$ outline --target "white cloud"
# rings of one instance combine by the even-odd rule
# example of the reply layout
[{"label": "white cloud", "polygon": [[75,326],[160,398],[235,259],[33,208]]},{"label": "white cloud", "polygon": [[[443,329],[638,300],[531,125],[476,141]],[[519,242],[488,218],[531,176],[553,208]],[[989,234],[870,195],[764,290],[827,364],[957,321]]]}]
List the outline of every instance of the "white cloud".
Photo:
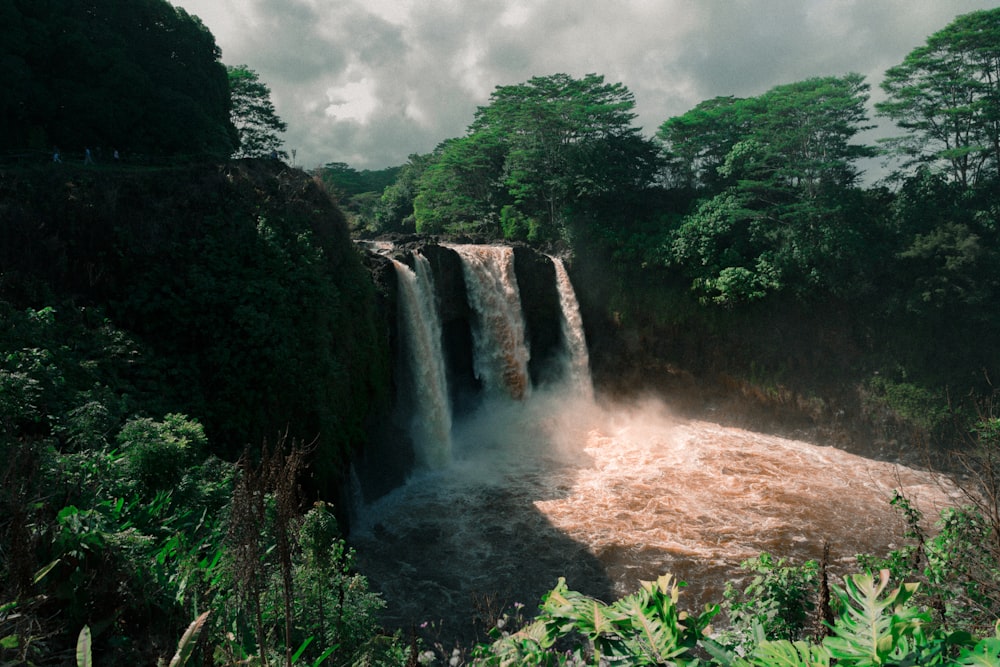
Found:
[{"label": "white cloud", "polygon": [[636,95],[638,122],[650,134],[664,121],[715,95],[756,95],[776,85],[816,76],[857,72],[868,76],[875,95],[883,72],[961,13],[996,5],[992,0],[585,0],[313,0],[171,0],[201,18],[216,37],[226,64],[248,64],[271,87],[278,114],[287,122],[286,149],[297,148],[298,164],[307,167],[340,160],[365,169],[404,163],[409,154],[427,152],[444,139],[464,134],[477,106],[486,103],[493,88],[561,71],[578,77],[591,71],[626,85]]},{"label": "white cloud", "polygon": [[329,102],[324,111],[327,117],[337,120],[346,120],[366,124],[379,106],[379,100],[377,96],[374,81],[368,78],[363,78],[358,81],[353,81],[340,86],[328,89],[326,93]]}]

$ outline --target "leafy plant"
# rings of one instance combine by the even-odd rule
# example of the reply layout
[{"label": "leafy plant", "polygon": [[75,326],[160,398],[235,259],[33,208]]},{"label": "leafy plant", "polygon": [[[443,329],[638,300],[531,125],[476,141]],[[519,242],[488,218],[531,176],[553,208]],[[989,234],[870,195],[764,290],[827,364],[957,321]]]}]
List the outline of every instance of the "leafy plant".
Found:
[{"label": "leafy plant", "polygon": [[741,592],[732,582],[727,583],[724,595],[723,609],[729,621],[729,628],[719,637],[722,643],[749,652],[753,647],[758,636],[765,636],[769,639],[796,640],[806,638],[815,604],[819,567],[816,561],[809,561],[799,566],[788,565],[786,559],[777,559],[764,552],[757,559],[744,561],[740,567],[755,574]]},{"label": "leafy plant", "polygon": [[[551,665],[588,660],[595,666],[606,660],[618,665],[693,665],[699,663],[692,651],[719,607],[708,608],[700,615],[691,617],[677,608],[679,585],[668,573],[651,582],[645,580],[638,591],[609,605],[568,588],[564,578],[543,599],[538,617],[530,624],[513,633],[496,630],[493,645],[477,647],[474,653],[474,665]],[[567,645],[566,651],[554,651],[557,643]]]},{"label": "leafy plant", "polygon": [[872,575],[862,574],[845,577],[845,588],[834,587],[834,591],[841,604],[841,612],[832,629],[834,635],[824,640],[824,644],[839,664],[849,664],[858,666],[887,664],[890,660],[897,662],[914,651],[914,646],[922,637],[923,624],[929,622],[929,617],[905,605],[917,588],[917,584],[906,584],[886,592],[889,581],[889,572],[882,569],[877,580]]}]

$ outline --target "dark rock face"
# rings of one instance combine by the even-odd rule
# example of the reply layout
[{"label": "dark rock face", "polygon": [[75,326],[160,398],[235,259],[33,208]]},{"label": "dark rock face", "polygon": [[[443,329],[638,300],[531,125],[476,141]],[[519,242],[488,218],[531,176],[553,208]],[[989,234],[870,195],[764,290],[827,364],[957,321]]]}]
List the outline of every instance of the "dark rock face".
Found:
[{"label": "dark rock face", "polygon": [[473,361],[474,351],[472,333],[472,323],[474,316],[467,298],[465,281],[460,256],[454,250],[435,244],[420,246],[419,251],[429,260],[434,278],[442,329],[442,346],[453,413],[456,417],[470,412],[477,406],[482,384],[475,376]]},{"label": "dark rock face", "polygon": [[[399,332],[398,305],[398,278],[391,259],[374,251],[363,254],[365,267],[369,270],[376,288],[377,302],[381,322],[385,324],[390,356],[394,361],[390,370],[390,380],[391,404],[384,406],[372,416],[368,429],[371,435],[369,444],[355,454],[353,462],[358,478],[362,483],[361,492],[366,499],[371,500],[382,496],[404,483],[408,473],[413,467],[415,456],[412,443],[407,428],[406,402],[403,398],[402,379],[398,373],[402,348]],[[345,495],[340,501],[347,507],[350,503],[350,499]]]},{"label": "dark rock face", "polygon": [[562,338],[561,311],[554,266],[550,258],[527,247],[515,247],[514,260],[526,330],[526,338],[530,352],[529,372],[533,386],[537,386],[558,380],[559,365],[555,362],[563,344]]}]

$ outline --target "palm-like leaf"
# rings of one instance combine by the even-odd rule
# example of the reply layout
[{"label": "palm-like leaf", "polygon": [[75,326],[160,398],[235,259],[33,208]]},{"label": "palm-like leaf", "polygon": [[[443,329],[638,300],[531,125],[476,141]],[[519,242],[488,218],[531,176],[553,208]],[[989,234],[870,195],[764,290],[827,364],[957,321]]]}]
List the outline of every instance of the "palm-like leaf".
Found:
[{"label": "palm-like leaf", "polygon": [[829,667],[831,658],[830,652],[822,646],[813,645],[803,641],[792,642],[785,640],[778,641],[763,641],[758,644],[751,655],[744,659],[738,659],[733,662],[733,667]]},{"label": "palm-like leaf", "polygon": [[838,664],[862,666],[885,664],[888,658],[909,652],[906,638],[913,636],[928,619],[925,615],[903,605],[917,589],[917,584],[906,584],[883,595],[887,587],[889,578],[888,570],[882,570],[877,581],[870,575],[853,575],[845,578],[845,590],[834,586],[834,591],[843,604],[843,611],[833,627],[834,636],[825,639],[824,644]]},{"label": "palm-like leaf", "polygon": [[677,598],[677,586],[671,583],[671,575],[666,575],[653,582],[641,582],[642,587],[639,591],[620,600],[613,606],[628,623],[621,634],[623,647],[629,654],[646,656],[655,664],[663,663],[685,652],[689,647],[683,642],[686,628],[681,622],[680,614],[675,605]]}]

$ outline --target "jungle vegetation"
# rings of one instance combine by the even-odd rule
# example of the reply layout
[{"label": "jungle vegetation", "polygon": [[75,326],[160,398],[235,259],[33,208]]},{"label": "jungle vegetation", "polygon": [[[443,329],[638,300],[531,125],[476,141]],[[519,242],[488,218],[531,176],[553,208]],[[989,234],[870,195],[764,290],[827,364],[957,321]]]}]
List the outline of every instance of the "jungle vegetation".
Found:
[{"label": "jungle vegetation", "polygon": [[[251,69],[224,67],[213,38],[201,22],[161,0],[0,1],[3,133],[0,148],[13,163],[0,171],[0,584],[0,660],[5,664],[214,664],[602,664],[813,665],[991,665],[1000,663],[997,455],[1000,439],[991,381],[998,369],[997,267],[1000,177],[1000,9],[959,16],[886,73],[878,111],[900,131],[881,147],[857,143],[868,119],[868,83],[852,73],[783,84],[752,98],[723,97],[703,102],[646,137],[634,126],[632,92],[595,74],[542,76],[497,89],[464,134],[383,173],[363,173],[333,162],[312,178],[273,160],[225,160],[240,150],[254,156],[280,149],[281,124],[265,104],[255,107],[262,136],[238,132],[239,85],[263,103],[269,95]],[[571,253],[584,307],[597,327],[670,342],[646,353],[697,372],[723,371],[765,384],[810,386],[821,373],[850,388],[871,420],[883,414],[938,444],[953,448],[968,474],[969,505],[946,512],[931,536],[904,497],[894,500],[910,526],[901,548],[887,555],[859,555],[858,575],[826,586],[823,563],[790,564],[766,555],[747,563],[750,582],[707,610],[683,610],[677,582],[667,575],[614,603],[592,600],[559,583],[528,618],[513,610],[481,645],[455,650],[378,628],[379,598],[353,569],[337,506],[344,463],[364,445],[367,422],[388,399],[388,351],[376,296],[343,217],[320,182],[358,201],[350,222],[355,233],[419,232],[524,242]],[[69,153],[93,145],[170,158],[147,170],[48,164],[54,145]],[[899,158],[890,179],[866,184],[860,164],[878,153]],[[719,612],[723,631],[707,631]]]}]

